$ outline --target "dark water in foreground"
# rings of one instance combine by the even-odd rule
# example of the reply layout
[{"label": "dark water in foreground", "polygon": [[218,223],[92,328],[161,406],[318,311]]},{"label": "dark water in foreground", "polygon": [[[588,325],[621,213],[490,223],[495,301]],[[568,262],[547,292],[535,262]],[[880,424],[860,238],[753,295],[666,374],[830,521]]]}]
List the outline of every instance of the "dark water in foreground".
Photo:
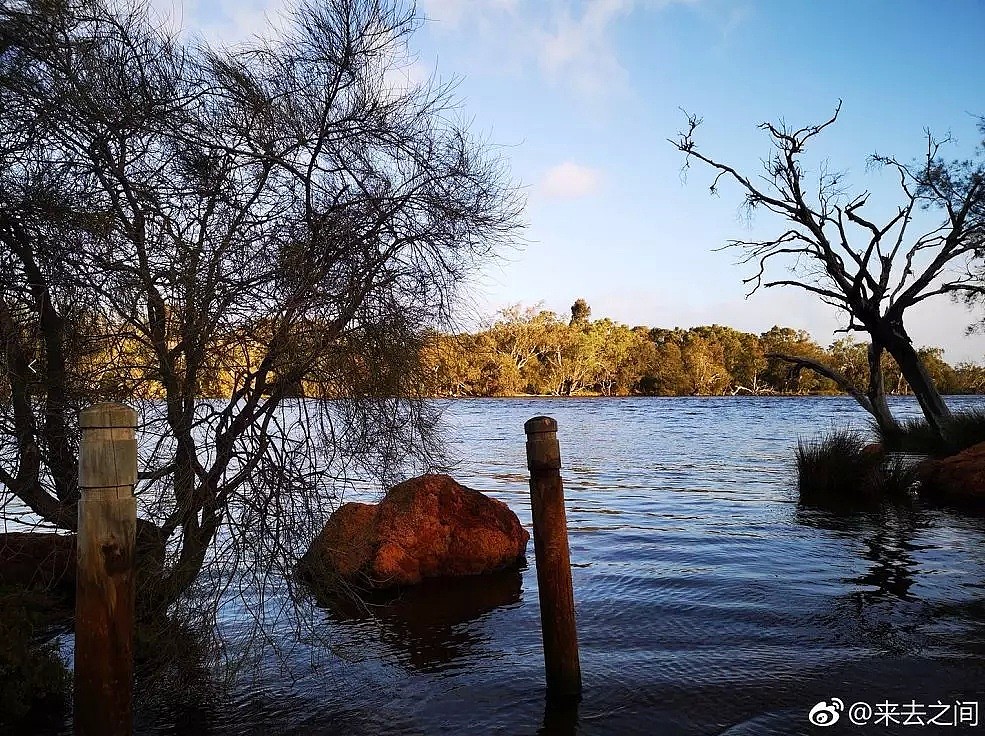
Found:
[{"label": "dark water in foreground", "polygon": [[[545,712],[536,582],[531,541],[529,569],[465,591],[433,592],[374,611],[325,610],[322,624],[340,655],[327,666],[307,673],[304,647],[292,654],[297,683],[241,688],[229,701],[141,714],[141,733],[283,734],[787,734],[810,733],[806,713],[821,700],[930,704],[980,700],[979,723],[985,721],[985,520],[927,508],[843,514],[801,508],[797,503],[791,454],[798,437],[850,423],[864,425],[864,417],[848,399],[674,399],[613,400],[476,400],[451,403],[447,413],[460,463],[455,477],[508,502],[530,527],[522,425],[531,416],[548,413],[559,420],[585,693],[577,713]],[[852,726],[846,712],[827,733],[981,733],[985,727]]]}]

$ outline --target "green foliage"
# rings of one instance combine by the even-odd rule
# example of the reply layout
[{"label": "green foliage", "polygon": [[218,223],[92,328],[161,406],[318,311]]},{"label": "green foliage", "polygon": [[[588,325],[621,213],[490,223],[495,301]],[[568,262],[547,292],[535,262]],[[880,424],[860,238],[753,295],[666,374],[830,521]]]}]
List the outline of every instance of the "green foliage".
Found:
[{"label": "green foliage", "polygon": [[65,711],[71,687],[71,675],[60,658],[55,644],[42,640],[44,619],[42,609],[46,602],[38,599],[38,594],[14,588],[2,588],[0,592],[0,732],[7,733],[23,732],[28,722],[35,724],[38,718],[59,718]]},{"label": "green foliage", "polygon": [[[792,371],[789,363],[765,355],[774,352],[806,357],[835,368],[861,387],[868,382],[867,344],[841,339],[825,350],[804,331],[777,325],[759,336],[716,324],[683,329],[629,327],[606,318],[590,320],[590,307],[581,298],[573,304],[570,322],[541,307],[512,306],[499,312],[495,324],[475,334],[431,335],[422,353],[429,393],[442,396],[571,395],[579,394],[613,396],[642,395],[828,394],[838,392],[835,383],[808,370]],[[964,364],[955,369],[944,362],[939,349],[923,348],[918,352],[944,393],[985,391],[985,367]],[[885,353],[883,368],[888,392],[902,394],[909,390],[893,360]]]},{"label": "green foliage", "polygon": [[985,366],[966,362],[957,364],[954,369],[954,377],[956,384],[954,388],[954,393],[963,393],[972,394],[985,393]]},{"label": "green foliage", "polygon": [[[792,394],[831,393],[837,389],[830,380],[818,376],[810,371],[792,372],[788,364],[775,358],[770,358],[763,373],[764,382],[775,389],[777,393]],[[759,337],[764,353],[779,352],[809,358],[823,362],[827,361],[829,357],[821,346],[816,343],[806,331],[783,327],[775,326]]]},{"label": "green foliage", "polygon": [[853,430],[841,430],[826,436],[798,442],[796,457],[800,498],[802,502],[811,505],[870,504],[886,499],[907,499],[916,481],[915,467],[904,458],[897,455],[887,455],[869,445],[864,434]]},{"label": "green foliage", "polygon": [[887,451],[941,457],[952,455],[979,443],[985,442],[985,410],[979,409],[955,414],[942,428],[943,439],[932,429],[923,417],[900,421],[898,431],[879,431],[880,442]]}]

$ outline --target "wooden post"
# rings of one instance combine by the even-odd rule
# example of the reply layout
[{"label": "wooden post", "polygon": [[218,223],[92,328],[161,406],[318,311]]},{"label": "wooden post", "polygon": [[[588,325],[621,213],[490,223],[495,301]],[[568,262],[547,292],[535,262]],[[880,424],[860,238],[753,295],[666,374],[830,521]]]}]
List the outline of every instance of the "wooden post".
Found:
[{"label": "wooden post", "polygon": [[581,679],[563,488],[560,472],[561,464],[556,421],[551,417],[539,416],[526,421],[524,427],[527,438],[526,447],[530,481],[532,514],[548,698],[557,701],[578,701],[581,695]]},{"label": "wooden post", "polygon": [[136,505],[133,490],[137,475],[135,430],[136,413],[125,405],[106,403],[87,408],[80,414],[81,440],[79,471],[80,500],[78,506],[78,560],[76,596],[74,690],[74,726],[76,736],[128,736],[132,734],[133,632],[135,595],[134,551],[136,527]]}]

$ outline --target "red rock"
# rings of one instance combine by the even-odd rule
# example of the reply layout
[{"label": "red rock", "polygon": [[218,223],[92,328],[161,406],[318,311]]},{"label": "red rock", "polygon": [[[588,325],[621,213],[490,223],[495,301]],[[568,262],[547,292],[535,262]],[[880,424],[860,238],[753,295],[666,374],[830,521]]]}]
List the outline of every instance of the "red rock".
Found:
[{"label": "red rock", "polygon": [[299,571],[303,577],[319,585],[331,582],[333,578],[375,588],[418,584],[422,579],[475,575],[517,567],[524,557],[529,535],[516,516],[505,504],[459,484],[447,475],[426,475],[403,482],[391,489],[378,504],[346,503],[334,513],[299,563]]},{"label": "red rock", "polygon": [[924,461],[920,466],[921,495],[936,500],[961,504],[985,505],[985,443],[980,443],[952,456],[940,459]]}]

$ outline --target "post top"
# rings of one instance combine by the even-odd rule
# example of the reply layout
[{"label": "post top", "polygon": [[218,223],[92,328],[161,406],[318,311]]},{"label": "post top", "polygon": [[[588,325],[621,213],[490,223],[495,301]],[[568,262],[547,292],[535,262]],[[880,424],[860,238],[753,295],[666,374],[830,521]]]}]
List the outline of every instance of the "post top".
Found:
[{"label": "post top", "polygon": [[129,407],[118,403],[99,403],[80,411],[79,422],[81,428],[134,428],[136,425],[137,413]]},{"label": "post top", "polygon": [[557,421],[551,417],[545,416],[537,416],[528,420],[524,425],[525,434],[533,434],[553,432],[557,432]]}]

